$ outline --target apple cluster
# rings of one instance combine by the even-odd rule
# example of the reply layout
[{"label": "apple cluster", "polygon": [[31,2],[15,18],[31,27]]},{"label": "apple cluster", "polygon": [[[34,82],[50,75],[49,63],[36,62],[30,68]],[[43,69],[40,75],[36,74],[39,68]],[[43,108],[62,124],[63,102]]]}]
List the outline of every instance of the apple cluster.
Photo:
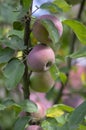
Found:
[{"label": "apple cluster", "polygon": [[53,86],[55,82],[49,70],[50,70],[51,67],[54,63],[55,65],[55,55],[54,51],[49,45],[49,43],[52,43],[53,45],[51,38],[50,39],[49,34],[46,28],[42,25],[41,20],[46,19],[46,20],[50,20],[54,25],[56,28],[58,32],[60,37],[61,37],[63,30],[62,24],[58,18],[52,15],[43,15],[38,18],[37,18],[32,27],[32,32],[35,37],[39,43],[40,44],[35,45],[31,51],[29,53],[27,57],[27,63],[32,72],[31,76],[30,77],[30,86],[34,91],[41,92],[45,92],[49,91],[49,89]]}]

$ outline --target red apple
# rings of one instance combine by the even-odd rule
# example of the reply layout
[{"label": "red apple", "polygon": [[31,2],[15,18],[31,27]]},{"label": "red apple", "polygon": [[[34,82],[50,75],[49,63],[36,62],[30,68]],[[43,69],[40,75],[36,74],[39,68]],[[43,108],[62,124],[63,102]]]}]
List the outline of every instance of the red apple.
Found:
[{"label": "red apple", "polygon": [[53,86],[55,82],[54,81],[50,72],[49,71],[45,71],[43,72],[32,72],[31,76],[30,77],[30,86],[34,91],[41,92],[48,92]]},{"label": "red apple", "polygon": [[44,44],[39,44],[35,46],[30,52],[27,57],[27,63],[29,67],[30,67],[32,71],[45,71],[49,69],[55,62],[55,55],[53,50],[51,50],[53,49],[48,46]]},{"label": "red apple", "polygon": [[34,112],[31,114],[34,119],[34,120],[38,121],[36,120],[40,120],[44,118],[46,114],[46,109],[42,103],[40,102],[36,102],[37,108],[38,106],[38,111],[36,112]]},{"label": "red apple", "polygon": [[52,43],[52,41],[50,37],[49,38],[49,34],[46,28],[42,25],[41,20],[46,19],[47,20],[51,20],[51,23],[52,21],[58,31],[59,35],[60,36],[61,36],[63,31],[63,27],[62,24],[58,18],[52,15],[46,14],[48,15],[43,15],[36,19],[36,20],[33,25],[32,30],[33,33],[36,38],[39,42],[47,44],[48,43]]},{"label": "red apple", "polygon": [[40,126],[36,125],[31,125],[27,127],[26,130],[43,130]]}]

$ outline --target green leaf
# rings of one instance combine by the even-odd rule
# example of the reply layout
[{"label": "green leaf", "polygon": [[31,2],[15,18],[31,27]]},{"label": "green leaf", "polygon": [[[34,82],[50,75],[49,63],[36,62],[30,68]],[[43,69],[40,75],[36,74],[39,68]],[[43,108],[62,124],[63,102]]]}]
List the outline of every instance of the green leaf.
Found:
[{"label": "green leaf", "polygon": [[40,8],[45,9],[46,9],[52,13],[62,13],[62,9],[57,6],[57,5],[50,2],[47,2],[43,4],[40,6]]},{"label": "green leaf", "polygon": [[7,62],[12,58],[14,54],[14,50],[13,50],[9,48],[3,48],[5,49],[0,49],[0,65],[2,63],[6,63]]},{"label": "green leaf", "polygon": [[24,72],[24,68],[25,68],[23,63],[19,60],[17,59],[13,59],[13,60],[9,62],[3,71],[4,76],[6,77],[5,82],[5,86],[8,87],[6,88],[10,90],[11,89],[15,88],[18,84],[20,81],[22,77]]},{"label": "green leaf", "polygon": [[49,70],[54,80],[56,80],[58,76],[58,69],[56,65],[55,64],[51,66],[50,70]]},{"label": "green leaf", "polygon": [[69,9],[72,7],[64,0],[54,0],[53,3],[54,4],[56,5],[64,11],[64,12],[69,11]]},{"label": "green leaf", "polygon": [[28,8],[28,10],[32,2],[32,0],[22,0],[23,6],[24,8]]},{"label": "green leaf", "polygon": [[15,35],[10,35],[10,39],[6,39],[2,40],[2,44],[6,45],[5,46],[10,48],[14,50],[23,50],[27,47],[24,46],[24,41],[22,39]]},{"label": "green leaf", "polygon": [[72,112],[74,109],[72,107],[62,104],[57,104],[59,105],[55,105],[48,109],[47,110],[47,117],[58,117],[64,114],[64,112]]},{"label": "green leaf", "polygon": [[23,111],[32,113],[33,112],[37,112],[37,105],[33,102],[29,100],[25,100],[20,104],[23,110]]},{"label": "green leaf", "polygon": [[[41,127],[42,125],[43,130],[60,130],[57,122],[54,118],[49,118],[43,121],[42,122]],[[66,130],[67,130],[67,129],[66,128]]]},{"label": "green leaf", "polygon": [[80,125],[78,129],[76,130],[86,130],[86,126],[84,125]]},{"label": "green leaf", "polygon": [[58,31],[55,26],[51,20],[43,19],[41,21],[42,25],[46,28],[49,34],[49,36],[54,44],[56,44],[59,40],[60,37]]},{"label": "green leaf", "polygon": [[22,118],[19,117],[16,121],[14,126],[14,130],[24,130],[26,125],[27,125],[30,120],[30,119],[29,115],[28,117],[20,117]]},{"label": "green leaf", "polygon": [[60,72],[59,71],[58,76],[62,82],[64,84],[65,84],[67,80],[67,76],[62,72]]},{"label": "green leaf", "polygon": [[13,35],[14,36],[16,36],[20,38],[21,39],[23,39],[24,31],[25,30],[19,31],[21,30],[12,30],[8,32],[8,35],[9,37]]},{"label": "green leaf", "polygon": [[86,26],[85,26],[81,23],[79,21],[73,20],[64,20],[63,23],[66,24],[73,30],[77,37],[80,41],[82,44],[86,44]]},{"label": "green leaf", "polygon": [[14,22],[13,23],[13,29],[17,30],[21,30],[19,31],[23,30],[23,25],[20,21],[16,21]]},{"label": "green leaf", "polygon": [[86,47],[84,47],[74,53],[66,57],[75,58],[86,57]]},{"label": "green leaf", "polygon": [[83,121],[86,114],[86,101],[84,102],[75,109],[72,113],[69,119],[68,123],[70,130],[76,129],[81,122]]},{"label": "green leaf", "polygon": [[20,105],[15,103],[13,99],[7,99],[1,103],[6,106],[6,109],[14,110],[16,113],[16,114],[20,114],[19,113],[21,110],[21,106]]},{"label": "green leaf", "polygon": [[2,104],[0,104],[0,111],[6,109],[6,106]]}]

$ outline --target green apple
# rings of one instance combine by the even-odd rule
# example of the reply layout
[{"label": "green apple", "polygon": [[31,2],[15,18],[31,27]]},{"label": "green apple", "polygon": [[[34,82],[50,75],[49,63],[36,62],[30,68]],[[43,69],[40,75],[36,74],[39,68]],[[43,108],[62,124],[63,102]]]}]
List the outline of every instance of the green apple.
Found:
[{"label": "green apple", "polygon": [[53,86],[55,82],[52,77],[51,73],[49,71],[45,71],[43,72],[32,72],[31,76],[30,77],[30,86],[34,91],[41,92],[48,92]]},{"label": "green apple", "polygon": [[39,42],[47,44],[50,43],[52,43],[52,41],[50,37],[49,38],[49,34],[46,28],[41,24],[41,20],[46,19],[46,20],[50,20],[52,23],[53,21],[53,23],[58,31],[59,35],[60,36],[61,36],[63,31],[63,27],[62,24],[58,18],[53,15],[47,14],[45,15],[43,15],[37,18],[33,25],[32,30],[33,33],[35,37]]},{"label": "green apple", "polygon": [[53,50],[51,50],[53,49],[48,46],[44,44],[39,44],[35,46],[29,53],[27,57],[27,63],[29,67],[32,71],[45,71],[49,69],[55,62],[55,55]]}]

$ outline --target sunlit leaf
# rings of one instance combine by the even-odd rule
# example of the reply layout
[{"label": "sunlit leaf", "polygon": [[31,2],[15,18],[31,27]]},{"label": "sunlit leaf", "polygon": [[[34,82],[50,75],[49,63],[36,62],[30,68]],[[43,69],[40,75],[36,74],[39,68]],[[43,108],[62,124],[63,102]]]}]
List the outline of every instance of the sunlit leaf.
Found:
[{"label": "sunlit leaf", "polygon": [[14,50],[13,50],[9,48],[3,48],[5,49],[0,49],[0,63],[6,63],[7,62],[12,58],[14,54]]},{"label": "sunlit leaf", "polygon": [[78,39],[79,39],[82,44],[86,44],[86,26],[81,23],[81,22],[74,20],[64,20],[63,23],[68,25],[73,31],[76,35]]},{"label": "sunlit leaf", "polygon": [[65,0],[55,0],[52,2],[64,11],[64,12],[68,11],[71,7]]},{"label": "sunlit leaf", "polygon": [[1,104],[0,105],[0,111],[6,109],[6,106]]},{"label": "sunlit leaf", "polygon": [[61,13],[62,11],[62,9],[57,6],[57,5],[50,2],[49,2],[42,4],[40,7],[40,8],[49,10],[50,12],[55,13]]}]

